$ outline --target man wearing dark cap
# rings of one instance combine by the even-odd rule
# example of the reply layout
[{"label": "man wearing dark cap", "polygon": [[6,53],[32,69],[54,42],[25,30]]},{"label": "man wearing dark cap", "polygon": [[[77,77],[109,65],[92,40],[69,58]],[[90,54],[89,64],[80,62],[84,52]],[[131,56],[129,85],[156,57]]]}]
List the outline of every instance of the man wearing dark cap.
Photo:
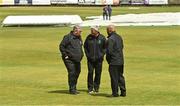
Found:
[{"label": "man wearing dark cap", "polygon": [[[89,94],[96,93],[100,92],[99,91],[101,77],[102,67],[103,60],[105,53],[105,48],[106,40],[104,36],[105,35],[100,34],[99,29],[99,27],[97,26],[92,26],[91,29],[91,34],[88,35],[85,41],[84,46],[85,53],[87,58],[88,70],[88,75],[87,82],[88,90]],[[95,70],[95,76],[93,79],[94,68]]]},{"label": "man wearing dark cap", "polygon": [[108,6],[105,6],[103,9],[103,20],[108,20],[108,16],[109,12],[108,14],[109,10],[108,12]]},{"label": "man wearing dark cap", "polygon": [[82,45],[83,45],[81,37],[81,32],[82,32],[80,27],[78,26],[74,26],[72,31],[69,34],[65,35],[59,46],[60,51],[62,55],[62,58],[67,69],[68,73],[68,78],[69,90],[70,94],[75,94],[75,95],[79,93],[76,88],[78,78],[81,71],[81,63],[80,63],[83,57]]},{"label": "man wearing dark cap", "polygon": [[107,44],[106,58],[109,65],[109,72],[111,80],[112,97],[118,97],[119,95],[118,91],[120,90],[118,90],[120,87],[121,92],[120,96],[125,97],[126,95],[125,79],[123,75],[124,71],[124,64],[123,47],[123,41],[121,36],[117,34],[115,30],[115,26],[113,25],[109,25],[107,28],[108,37]]}]

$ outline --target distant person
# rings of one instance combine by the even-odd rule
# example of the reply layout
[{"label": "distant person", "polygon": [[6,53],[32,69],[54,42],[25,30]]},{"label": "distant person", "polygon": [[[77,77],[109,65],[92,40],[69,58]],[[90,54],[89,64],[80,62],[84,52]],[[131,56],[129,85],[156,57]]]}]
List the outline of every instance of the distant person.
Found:
[{"label": "distant person", "polygon": [[112,10],[111,5],[108,5],[107,9],[108,11],[108,16],[109,20],[111,20]]},{"label": "distant person", "polygon": [[[106,42],[106,37],[105,39],[104,35],[100,34],[99,29],[99,27],[97,26],[92,26],[91,29],[91,34],[88,35],[85,41],[84,46],[85,53],[87,58],[88,70],[88,76],[87,80],[88,90],[89,94],[96,93],[100,92],[99,91],[101,77],[102,67],[103,59],[105,54]],[[93,79],[94,70],[95,72],[95,76]]]},{"label": "distant person", "polygon": [[80,63],[83,57],[83,53],[82,46],[83,45],[81,37],[81,28],[78,26],[74,26],[72,31],[69,34],[65,35],[59,46],[60,51],[62,55],[62,58],[67,69],[68,73],[68,77],[69,91],[70,94],[74,94],[75,95],[79,93],[80,92],[78,92],[76,87],[79,75],[81,71],[81,63]]},{"label": "distant person", "polygon": [[108,7],[106,6],[104,6],[103,11],[103,20],[108,20],[108,13],[109,15],[108,11]]},{"label": "distant person", "polygon": [[111,25],[110,24],[107,28],[108,39],[107,42],[106,58],[109,65],[109,72],[111,80],[112,97],[118,97],[119,95],[118,91],[120,90],[118,90],[120,87],[121,92],[120,96],[125,97],[126,95],[125,79],[123,75],[124,71],[124,64],[123,47],[123,40],[121,36],[117,34],[115,30],[115,26]]}]

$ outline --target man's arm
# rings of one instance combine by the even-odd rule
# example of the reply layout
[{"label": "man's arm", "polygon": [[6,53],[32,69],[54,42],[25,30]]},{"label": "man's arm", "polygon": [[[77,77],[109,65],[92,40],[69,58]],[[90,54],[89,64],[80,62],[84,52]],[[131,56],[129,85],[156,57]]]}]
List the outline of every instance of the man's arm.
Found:
[{"label": "man's arm", "polygon": [[85,51],[86,57],[89,57],[88,46],[88,39],[87,37],[84,43],[84,49]]},{"label": "man's arm", "polygon": [[107,41],[106,43],[106,39],[107,38],[103,37],[103,54],[107,53],[106,52],[106,45]]},{"label": "man's arm", "polygon": [[114,42],[115,44],[114,40],[109,38],[107,42],[107,53],[108,55],[112,55],[113,54]]},{"label": "man's arm", "polygon": [[66,47],[68,43],[68,39],[66,35],[61,42],[59,46],[59,50],[60,50],[63,57],[64,58],[68,58],[68,55],[66,51]]}]

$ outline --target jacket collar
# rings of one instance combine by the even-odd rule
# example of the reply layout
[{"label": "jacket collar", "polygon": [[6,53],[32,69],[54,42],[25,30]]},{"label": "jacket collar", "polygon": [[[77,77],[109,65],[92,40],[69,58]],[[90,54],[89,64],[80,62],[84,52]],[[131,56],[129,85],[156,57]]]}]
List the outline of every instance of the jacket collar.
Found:
[{"label": "jacket collar", "polygon": [[109,34],[107,38],[108,38],[113,35],[117,33],[115,32],[113,32]]},{"label": "jacket collar", "polygon": [[71,31],[70,34],[74,40],[75,39],[77,38],[80,39],[80,36],[77,36],[73,34],[73,31]]},{"label": "jacket collar", "polygon": [[100,34],[100,32],[97,37],[95,37],[91,34],[90,33],[90,37],[91,39],[95,38],[99,38]]}]

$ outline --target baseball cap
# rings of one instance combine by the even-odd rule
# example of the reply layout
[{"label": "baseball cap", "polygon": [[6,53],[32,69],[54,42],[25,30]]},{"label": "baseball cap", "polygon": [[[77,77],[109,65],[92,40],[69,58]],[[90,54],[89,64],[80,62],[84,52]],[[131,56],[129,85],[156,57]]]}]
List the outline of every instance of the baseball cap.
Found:
[{"label": "baseball cap", "polygon": [[91,28],[99,32],[99,26],[95,25],[97,26],[91,26]]}]

